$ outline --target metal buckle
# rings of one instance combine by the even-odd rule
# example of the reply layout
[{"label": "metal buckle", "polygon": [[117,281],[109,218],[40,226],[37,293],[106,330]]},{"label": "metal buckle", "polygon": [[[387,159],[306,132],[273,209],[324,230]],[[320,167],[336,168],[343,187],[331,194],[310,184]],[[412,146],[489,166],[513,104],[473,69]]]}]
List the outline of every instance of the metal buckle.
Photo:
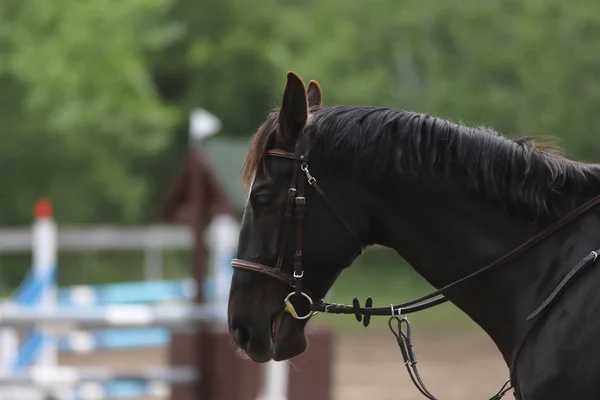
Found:
[{"label": "metal buckle", "polygon": [[301,170],[304,171],[305,174],[308,180],[308,182],[311,186],[312,185],[316,182],[316,180],[310,173],[308,169],[308,166],[306,162],[303,162],[301,166]]},{"label": "metal buckle", "polygon": [[297,279],[302,278],[304,274],[304,273],[303,269],[301,272],[300,270],[300,274],[297,274],[295,270],[293,273],[293,277]]},{"label": "metal buckle", "polygon": [[306,203],[305,197],[296,197],[295,199],[295,203],[298,205],[299,204],[305,205]]},{"label": "metal buckle", "polygon": [[[284,301],[285,305],[285,310],[291,314],[293,318],[301,320],[307,319],[313,315],[315,314],[311,311],[309,311],[306,315],[302,316],[299,316],[296,311],[295,308],[290,301],[290,298],[295,295],[295,292],[290,292],[286,297]],[[305,297],[308,301],[310,305],[314,304],[310,296],[303,292],[301,292],[301,295]]]}]

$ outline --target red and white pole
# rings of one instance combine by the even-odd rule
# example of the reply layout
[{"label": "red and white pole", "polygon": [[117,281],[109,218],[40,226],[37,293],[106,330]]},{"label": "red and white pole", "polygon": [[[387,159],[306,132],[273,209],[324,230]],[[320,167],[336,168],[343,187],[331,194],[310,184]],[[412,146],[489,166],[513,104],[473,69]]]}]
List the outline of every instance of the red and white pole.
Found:
[{"label": "red and white pole", "polygon": [[[43,310],[48,310],[53,309],[57,306],[56,293],[57,245],[57,228],[53,216],[52,204],[48,198],[41,198],[35,204],[34,211],[35,221],[32,228],[32,246],[33,270],[36,281],[42,282],[39,307]],[[49,332],[42,332],[42,342],[41,351],[36,361],[36,364],[46,366],[57,364],[57,345],[54,336]]]}]

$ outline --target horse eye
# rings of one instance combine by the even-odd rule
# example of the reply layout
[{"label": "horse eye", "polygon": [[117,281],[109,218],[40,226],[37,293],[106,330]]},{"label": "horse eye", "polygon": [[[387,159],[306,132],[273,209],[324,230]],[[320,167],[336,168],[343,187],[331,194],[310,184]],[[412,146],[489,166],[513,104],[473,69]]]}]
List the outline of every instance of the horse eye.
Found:
[{"label": "horse eye", "polygon": [[262,207],[266,207],[270,205],[272,203],[273,199],[271,195],[269,194],[259,194],[261,195],[257,195],[254,199],[254,202],[257,206]]}]

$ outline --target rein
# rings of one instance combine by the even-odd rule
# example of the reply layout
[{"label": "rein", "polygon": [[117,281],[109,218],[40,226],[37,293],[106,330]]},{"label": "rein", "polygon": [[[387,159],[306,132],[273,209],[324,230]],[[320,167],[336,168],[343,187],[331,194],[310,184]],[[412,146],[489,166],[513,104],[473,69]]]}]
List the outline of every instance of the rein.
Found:
[{"label": "rein", "polygon": [[[546,239],[571,222],[600,203],[600,195],[593,198],[576,209],[563,217],[544,230],[500,258],[480,269],[441,288],[433,292],[413,300],[400,304],[387,307],[371,308],[372,301],[368,297],[365,308],[360,307],[357,299],[353,302],[353,306],[349,306],[322,302],[314,305],[313,311],[337,314],[354,314],[359,322],[364,315],[363,323],[365,327],[369,325],[371,315],[383,316],[388,315],[405,315],[430,308],[448,301],[446,297],[435,299],[420,305],[415,305],[438,296],[443,295],[451,289],[486,272],[503,265],[527,251]],[[548,299],[539,307],[545,308],[549,303]],[[536,315],[540,313],[541,309],[534,314]]]},{"label": "rein", "polygon": [[[294,289],[284,299],[284,308],[296,319],[307,319],[320,312],[334,314],[353,314],[357,320],[367,327],[372,316],[390,316],[388,324],[397,341],[410,377],[417,388],[427,399],[437,400],[424,386],[416,367],[416,359],[412,344],[410,324],[405,315],[428,309],[447,302],[448,298],[444,296],[450,290],[486,272],[504,265],[548,238],[562,228],[600,203],[600,194],[583,204],[528,240],[493,262],[478,270],[424,296],[399,304],[386,307],[372,307],[373,302],[370,297],[366,299],[365,306],[361,307],[358,299],[354,297],[352,305],[326,303],[322,299],[314,303],[311,292],[303,287],[302,248],[302,241],[304,210],[306,199],[304,195],[304,178],[317,192],[331,211],[364,251],[364,246],[351,227],[337,211],[318,184],[316,179],[308,170],[309,138],[302,133],[293,153],[277,149],[267,150],[267,156],[289,159],[295,162],[286,204],[282,231],[280,239],[277,260],[274,267],[247,260],[233,259],[230,265],[234,268],[247,270],[263,274],[279,280]],[[515,373],[516,360],[523,345],[538,321],[537,317],[550,307],[571,281],[580,275],[585,267],[594,263],[600,253],[600,249],[589,253],[565,276],[553,291],[527,319],[533,322],[514,350],[511,365],[511,377],[490,400],[497,400],[504,396],[511,388],[517,391]],[[293,271],[291,275],[282,270],[289,228],[293,216],[296,223],[295,250],[293,261]],[[309,312],[300,316],[291,301],[294,296],[302,297],[309,305]],[[395,330],[392,322],[396,322]]]}]

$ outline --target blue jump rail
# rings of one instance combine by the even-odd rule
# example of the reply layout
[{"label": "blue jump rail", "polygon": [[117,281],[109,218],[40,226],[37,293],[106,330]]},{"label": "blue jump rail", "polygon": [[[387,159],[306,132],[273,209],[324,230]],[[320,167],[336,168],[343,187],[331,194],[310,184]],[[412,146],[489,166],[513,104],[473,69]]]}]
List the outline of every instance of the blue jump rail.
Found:
[{"label": "blue jump rail", "polygon": [[149,304],[173,301],[191,300],[195,295],[196,286],[191,278],[183,280],[151,281],[124,283],[116,283],[93,286],[88,285],[66,287],[58,289],[57,300],[59,307],[69,307],[96,306],[120,304],[144,303]]},{"label": "blue jump rail", "polygon": [[[194,297],[196,288],[194,282],[190,279],[185,280],[151,281],[128,283],[116,283],[93,286],[88,285],[59,288],[57,292],[57,302],[59,307],[104,306],[102,305],[143,303],[150,304],[174,301],[189,301]],[[80,332],[60,338],[58,344],[59,351],[66,352],[89,352],[103,350],[130,349],[146,347],[158,347],[167,345],[170,341],[171,336],[169,331],[161,328],[132,328],[128,329],[110,329],[91,332]],[[41,290],[53,277],[46,279],[36,279],[30,272],[13,296],[13,301],[21,305],[34,305],[39,302]],[[22,341],[14,368],[19,370],[32,364],[43,344],[42,334],[38,332],[29,332]]]},{"label": "blue jump rail", "polygon": [[60,338],[58,345],[59,352],[69,353],[73,352],[80,353],[88,353],[103,350],[118,350],[165,346],[169,344],[171,339],[171,334],[167,329],[159,328],[138,328],[134,329],[109,329],[92,332],[80,332]]},{"label": "blue jump rail", "polygon": [[81,385],[74,390],[73,398],[79,400],[83,400],[103,398],[118,399],[136,398],[148,396],[153,397],[162,397],[169,394],[168,385],[158,385],[154,383],[143,380],[114,380],[103,384],[85,385]]}]

